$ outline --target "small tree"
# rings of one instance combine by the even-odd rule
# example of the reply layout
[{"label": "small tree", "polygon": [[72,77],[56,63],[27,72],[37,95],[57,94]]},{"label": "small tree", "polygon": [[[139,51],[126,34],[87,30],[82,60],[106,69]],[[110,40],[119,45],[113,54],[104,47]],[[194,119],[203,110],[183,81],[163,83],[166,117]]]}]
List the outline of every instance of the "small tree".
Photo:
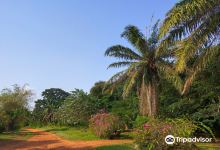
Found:
[{"label": "small tree", "polygon": [[3,89],[0,95],[0,126],[3,126],[1,128],[7,131],[16,129],[22,126],[26,123],[28,115],[28,102],[30,99],[32,95],[32,92],[25,87],[27,86],[20,87],[16,85],[14,85],[13,89]]}]

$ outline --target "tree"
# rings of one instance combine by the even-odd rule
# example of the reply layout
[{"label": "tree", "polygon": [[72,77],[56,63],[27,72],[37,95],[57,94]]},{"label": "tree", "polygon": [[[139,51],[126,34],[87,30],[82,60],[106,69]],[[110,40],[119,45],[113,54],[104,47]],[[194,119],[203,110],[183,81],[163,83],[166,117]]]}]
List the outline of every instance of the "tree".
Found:
[{"label": "tree", "polygon": [[[183,94],[187,93],[189,87],[194,79],[198,73],[204,69],[207,65],[220,51],[220,40],[219,42],[220,34],[220,0],[183,0],[178,3],[168,12],[165,20],[161,28],[160,33],[160,37],[164,39],[163,46],[167,46],[171,43],[178,45],[178,50],[176,51],[176,55],[178,58],[176,62],[176,70],[180,72],[187,70],[189,74],[186,80],[182,93]],[[195,59],[194,63],[190,69],[187,69],[187,63],[191,58]]]},{"label": "tree", "polygon": [[168,54],[164,54],[156,55],[157,48],[160,43],[158,39],[158,23],[156,23],[152,29],[152,34],[151,32],[150,38],[146,38],[139,30],[136,26],[127,26],[121,36],[126,39],[132,44],[135,50],[125,47],[121,45],[116,45],[111,47],[106,50],[105,55],[115,57],[121,61],[110,64],[109,67],[126,67],[128,68],[116,74],[110,79],[108,83],[110,83],[112,88],[119,84],[124,83],[123,92],[123,97],[127,97],[132,90],[136,89],[139,100],[140,115],[151,116],[156,116],[158,109],[158,86],[160,78],[165,78],[173,82],[176,87],[181,88],[181,81],[179,77],[175,73],[171,62],[167,59]]},{"label": "tree", "polygon": [[220,87],[220,55],[214,58],[210,65],[197,75],[198,76],[194,81],[189,91],[186,95],[182,96],[172,87],[166,83],[162,83],[167,87],[162,89],[162,91],[160,94],[160,105],[161,107],[160,112],[160,116],[167,117],[167,116],[171,117],[188,117],[197,122],[201,122],[206,125],[210,127],[214,131],[220,135],[220,130],[219,132],[220,124],[220,91],[219,93]]},{"label": "tree", "polygon": [[56,114],[57,119],[60,124],[67,125],[87,125],[91,115],[95,114],[99,109],[99,105],[97,99],[96,99],[93,97],[84,92],[83,90],[75,89],[75,90],[70,93],[70,94],[65,100],[63,104],[59,109]]},{"label": "tree", "polygon": [[95,97],[98,98],[100,98],[104,96],[105,95],[103,91],[106,83],[103,81],[98,81],[100,82],[96,82],[92,88],[90,90],[90,94]]},{"label": "tree", "polygon": [[69,96],[69,93],[61,89],[57,88],[49,88],[51,89],[46,89],[46,90],[42,92],[42,95],[43,99],[40,99],[35,102],[35,109],[33,111],[33,115],[35,120],[37,119],[42,120],[42,121],[47,123],[48,122],[53,122],[55,118],[54,119],[54,115],[57,110],[63,103],[65,99],[65,98]]},{"label": "tree", "polygon": [[27,120],[29,110],[28,109],[28,102],[31,98],[32,94],[32,92],[25,87],[27,86],[19,87],[18,85],[14,85],[13,89],[5,89],[1,91],[0,98],[0,131],[2,127],[2,129],[8,131],[17,129],[25,125],[25,124],[28,119]]}]

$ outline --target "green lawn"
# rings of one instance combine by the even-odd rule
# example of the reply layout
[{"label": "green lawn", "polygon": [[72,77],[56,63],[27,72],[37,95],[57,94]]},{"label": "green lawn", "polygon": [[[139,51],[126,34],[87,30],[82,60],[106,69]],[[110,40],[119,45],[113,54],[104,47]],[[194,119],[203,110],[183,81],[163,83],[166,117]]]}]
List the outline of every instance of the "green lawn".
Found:
[{"label": "green lawn", "polygon": [[134,148],[132,148],[132,145],[112,145],[108,146],[102,146],[95,149],[96,150],[134,150]]},{"label": "green lawn", "polygon": [[0,133],[0,140],[16,140],[14,139],[19,140],[25,140],[29,138],[34,135],[34,133],[25,131],[23,130],[18,130],[20,131],[16,131],[6,132]]},{"label": "green lawn", "polygon": [[100,138],[94,135],[89,129],[85,128],[80,128],[64,127],[51,126],[48,126],[39,128],[38,129],[54,133],[61,137],[65,139],[72,140],[83,140],[87,141],[94,140],[99,140]]},{"label": "green lawn", "polygon": [[[98,140],[102,139],[98,137],[92,133],[90,129],[86,128],[74,127],[67,127],[51,126],[44,126],[46,127],[41,127],[36,129],[44,130],[45,131],[54,133],[63,138],[69,140],[83,140],[87,141],[94,140]],[[117,138],[122,139],[131,139],[133,138],[133,134],[131,133],[123,133]]]}]

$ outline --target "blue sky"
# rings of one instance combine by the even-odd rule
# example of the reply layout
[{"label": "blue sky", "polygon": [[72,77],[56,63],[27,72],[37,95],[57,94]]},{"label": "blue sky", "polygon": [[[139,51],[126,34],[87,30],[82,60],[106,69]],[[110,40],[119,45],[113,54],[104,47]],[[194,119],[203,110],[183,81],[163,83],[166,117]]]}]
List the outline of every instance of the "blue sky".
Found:
[{"label": "blue sky", "polygon": [[94,83],[100,80],[107,80],[112,75],[119,70],[115,69],[107,69],[108,64],[114,60],[104,56],[105,50],[109,47],[116,44],[122,44],[127,45],[126,41],[120,37],[124,27],[130,24],[138,26],[144,32],[146,32],[146,27],[150,25],[151,18],[153,14],[155,20],[164,18],[166,13],[178,0],[1,0],[0,3],[0,83],[0,89],[8,87],[14,84],[22,85],[28,83],[30,87],[36,93],[36,97],[39,97],[42,91],[47,88],[58,87],[68,91],[78,88],[88,91]]}]

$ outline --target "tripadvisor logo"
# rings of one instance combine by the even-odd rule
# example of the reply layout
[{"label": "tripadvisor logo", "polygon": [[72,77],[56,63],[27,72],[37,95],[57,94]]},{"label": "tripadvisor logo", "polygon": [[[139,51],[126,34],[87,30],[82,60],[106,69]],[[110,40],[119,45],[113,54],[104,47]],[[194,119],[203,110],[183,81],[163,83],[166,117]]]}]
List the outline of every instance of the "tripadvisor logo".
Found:
[{"label": "tripadvisor logo", "polygon": [[165,142],[168,144],[174,144],[175,142],[175,137],[171,135],[167,135],[165,138]]},{"label": "tripadvisor logo", "polygon": [[171,145],[175,143],[175,142],[178,143],[188,143],[186,142],[191,143],[191,142],[193,143],[200,142],[204,143],[202,142],[211,142],[212,140],[212,138],[205,138],[201,137],[197,138],[198,137],[191,138],[179,137],[175,137],[172,135],[167,135],[165,138],[165,142],[169,145]]}]

